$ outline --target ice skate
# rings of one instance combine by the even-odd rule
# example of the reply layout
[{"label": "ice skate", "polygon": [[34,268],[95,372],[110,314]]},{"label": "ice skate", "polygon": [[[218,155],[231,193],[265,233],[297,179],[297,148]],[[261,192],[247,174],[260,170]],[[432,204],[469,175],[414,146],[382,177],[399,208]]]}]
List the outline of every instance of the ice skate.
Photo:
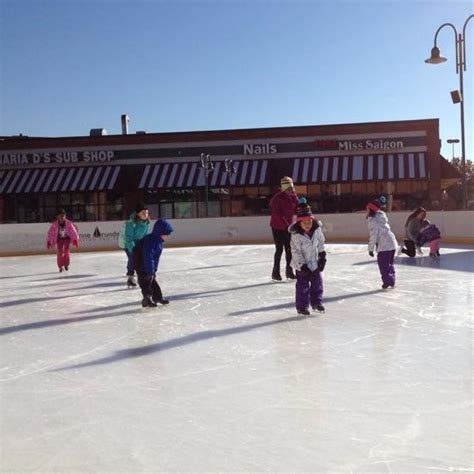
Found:
[{"label": "ice skate", "polygon": [[158,303],[162,305],[167,305],[171,302],[168,299],[164,298],[159,298],[154,300],[155,303]]},{"label": "ice skate", "polygon": [[321,313],[324,313],[325,311],[325,309],[323,305],[319,304],[315,305],[314,306],[313,304],[312,309]]},{"label": "ice skate", "polygon": [[391,289],[389,288],[393,289],[395,286],[396,285],[383,284],[382,287],[382,289]]},{"label": "ice skate", "polygon": [[135,276],[131,275],[132,276],[128,276],[127,283],[127,287],[129,288],[133,288],[137,287],[137,285],[136,281]]},{"label": "ice skate", "polygon": [[151,297],[144,297],[142,301],[142,307],[146,308],[147,307],[157,307],[157,305],[156,303],[152,301]]},{"label": "ice skate", "polygon": [[272,273],[272,277],[271,277],[273,281],[282,281],[282,279],[279,268],[275,266],[273,269]]},{"label": "ice skate", "polygon": [[307,309],[297,309],[297,314],[300,315],[305,316],[309,316],[310,314],[309,310]]},{"label": "ice skate", "polygon": [[59,267],[59,272],[62,273],[63,271],[63,267],[61,267],[63,266]]},{"label": "ice skate", "polygon": [[68,266],[65,266],[64,269],[67,273],[68,270]]},{"label": "ice skate", "polygon": [[292,280],[296,279],[296,277],[293,270],[291,266],[288,265],[286,268],[286,278],[290,280]]},{"label": "ice skate", "polygon": [[434,258],[432,259],[436,259],[438,258],[436,254],[437,253],[429,253],[429,257]]}]

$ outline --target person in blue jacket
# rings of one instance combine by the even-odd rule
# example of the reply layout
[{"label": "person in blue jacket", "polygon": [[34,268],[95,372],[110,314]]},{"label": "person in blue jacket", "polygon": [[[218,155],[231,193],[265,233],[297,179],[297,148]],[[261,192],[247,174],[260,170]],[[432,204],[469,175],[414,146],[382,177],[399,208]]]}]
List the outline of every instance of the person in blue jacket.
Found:
[{"label": "person in blue jacket", "polygon": [[169,304],[169,300],[164,298],[160,287],[156,279],[156,273],[158,269],[159,261],[163,250],[164,242],[174,230],[170,223],[164,219],[160,219],[155,222],[152,232],[143,237],[138,243],[135,252],[135,267],[138,277],[138,283],[141,289],[143,297],[142,304],[143,307],[156,307],[158,302],[163,305]]}]

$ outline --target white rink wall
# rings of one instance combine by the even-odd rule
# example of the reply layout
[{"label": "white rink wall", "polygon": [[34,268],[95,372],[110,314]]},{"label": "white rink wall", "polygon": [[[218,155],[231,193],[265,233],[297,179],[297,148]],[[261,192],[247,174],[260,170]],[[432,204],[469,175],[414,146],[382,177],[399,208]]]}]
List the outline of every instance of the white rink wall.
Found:
[{"label": "white rink wall", "polygon": [[[271,243],[272,239],[269,224],[269,216],[258,216],[256,217],[245,217],[171,220],[175,231],[166,246],[206,245],[256,243]],[[39,224],[0,224],[0,256],[46,253],[46,234],[50,224],[42,223]],[[352,241],[356,242],[367,241],[368,235],[365,213],[355,213],[351,214],[336,214],[316,215],[322,221],[327,241]],[[428,218],[440,228],[445,243],[461,243],[474,244],[474,211],[434,211],[429,213]],[[80,250],[89,251],[118,249],[118,238],[123,222],[115,221],[112,222],[76,222],[80,233]],[[396,212],[388,214],[390,224],[398,239],[402,239],[404,232],[404,224],[409,212]]]}]

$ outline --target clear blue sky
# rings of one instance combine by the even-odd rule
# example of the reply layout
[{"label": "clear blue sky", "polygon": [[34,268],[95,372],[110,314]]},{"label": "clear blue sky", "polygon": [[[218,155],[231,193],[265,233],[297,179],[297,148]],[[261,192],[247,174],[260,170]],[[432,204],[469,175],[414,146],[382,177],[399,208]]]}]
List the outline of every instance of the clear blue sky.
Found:
[{"label": "clear blue sky", "polygon": [[[460,31],[466,18],[474,12],[472,0],[416,1],[412,0],[340,1],[216,0],[212,1],[16,0],[1,0],[1,98],[0,135],[67,136],[87,135],[90,128],[106,128],[109,134],[120,134],[120,115],[127,112],[131,116],[130,129],[152,132],[329,124],[431,118],[439,118],[444,155],[451,158],[451,147],[445,144],[446,138],[460,138],[459,105],[452,104],[449,92],[460,87],[455,70],[453,30],[446,28],[439,35],[438,45],[448,62],[435,66],[423,63],[430,53],[436,28],[446,22],[453,22]],[[467,28],[467,70],[465,74],[467,158],[473,159],[474,43],[474,23],[472,19]]]}]

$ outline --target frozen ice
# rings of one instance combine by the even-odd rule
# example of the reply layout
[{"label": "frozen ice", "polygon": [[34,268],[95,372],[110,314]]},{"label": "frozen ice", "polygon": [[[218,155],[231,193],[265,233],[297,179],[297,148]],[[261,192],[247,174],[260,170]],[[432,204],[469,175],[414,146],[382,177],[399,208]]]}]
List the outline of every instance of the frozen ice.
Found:
[{"label": "frozen ice", "polygon": [[126,288],[124,252],[74,253],[69,274],[58,274],[54,255],[1,258],[1,368],[1,472],[309,472],[473,472],[473,333],[474,251],[472,247],[443,248],[441,259],[396,257],[397,288],[383,291],[376,262],[367,255],[366,245],[328,245],[328,261],[324,276],[326,313],[305,318],[295,315],[293,282],[270,282],[274,248],[269,245],[178,248],[165,248],[157,277],[171,304],[142,310],[140,291]]}]

